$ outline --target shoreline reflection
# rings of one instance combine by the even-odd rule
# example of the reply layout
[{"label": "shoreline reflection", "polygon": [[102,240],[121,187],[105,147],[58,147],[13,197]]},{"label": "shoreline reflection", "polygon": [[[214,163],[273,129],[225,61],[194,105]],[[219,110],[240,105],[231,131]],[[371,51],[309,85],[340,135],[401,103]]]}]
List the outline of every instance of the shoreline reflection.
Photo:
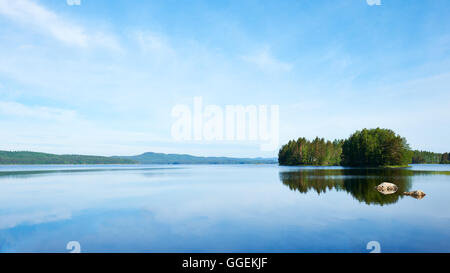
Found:
[{"label": "shoreline reflection", "polygon": [[[279,173],[281,182],[292,190],[302,193],[313,191],[320,195],[332,190],[349,192],[355,199],[368,205],[382,205],[394,204],[404,197],[401,193],[408,192],[412,187],[412,182],[411,177],[417,173],[406,169],[399,169],[377,168],[365,169],[358,168],[356,169],[347,168],[343,169],[298,169],[291,171],[284,171]],[[398,190],[388,194],[379,192],[376,187],[385,180],[398,186]]]}]

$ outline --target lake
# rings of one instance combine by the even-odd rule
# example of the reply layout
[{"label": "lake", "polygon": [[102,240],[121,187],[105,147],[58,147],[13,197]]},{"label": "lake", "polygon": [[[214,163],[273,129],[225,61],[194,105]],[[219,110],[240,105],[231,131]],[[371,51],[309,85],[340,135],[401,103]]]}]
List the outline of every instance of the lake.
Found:
[{"label": "lake", "polygon": [[[97,165],[93,166],[0,166],[0,252],[70,252],[66,247],[69,241],[79,242],[82,252],[364,252],[370,252],[366,245],[372,241],[378,242],[381,252],[450,252],[450,165],[414,165],[406,169],[356,169],[336,167],[284,167],[273,165]],[[384,181],[395,183],[400,189],[394,194],[381,194],[374,187]],[[417,199],[400,193],[419,189],[428,194],[422,199]]]}]

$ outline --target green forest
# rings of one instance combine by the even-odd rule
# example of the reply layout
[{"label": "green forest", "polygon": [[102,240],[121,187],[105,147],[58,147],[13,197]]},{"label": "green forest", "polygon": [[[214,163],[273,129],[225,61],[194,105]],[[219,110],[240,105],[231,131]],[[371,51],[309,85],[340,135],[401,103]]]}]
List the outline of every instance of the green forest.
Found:
[{"label": "green forest", "polygon": [[414,150],[413,152],[412,163],[415,164],[450,164],[450,160],[449,153],[436,153],[425,151]]},{"label": "green forest", "polygon": [[281,147],[278,154],[278,160],[280,165],[302,165],[325,166],[366,166],[370,167],[385,166],[406,166],[411,163],[436,164],[450,164],[450,158],[448,153],[441,154],[423,151],[412,151],[405,138],[388,129],[375,128],[377,129],[365,129],[355,132],[348,138],[344,140],[336,140],[332,141],[317,137],[312,141],[302,138],[290,141]]},{"label": "green forest", "polygon": [[19,151],[0,151],[0,165],[11,164],[277,164],[277,158],[240,158],[218,157],[204,157],[181,154],[168,154],[148,152],[146,153],[134,156],[115,156],[107,157],[103,156],[73,155],[61,155],[37,152]]},{"label": "green forest", "polygon": [[0,151],[0,164],[132,164],[137,162],[129,159],[110,157],[98,156],[76,155],[60,155],[44,153],[23,151]]},{"label": "green forest", "polygon": [[310,165],[325,166],[340,165],[341,159],[343,140],[326,141],[322,138],[316,137],[312,142],[304,138],[299,138],[297,141],[293,140],[289,141],[287,144],[282,146],[279,152],[278,158],[281,165]]},{"label": "green forest", "polygon": [[357,131],[344,141],[342,149],[342,159],[341,164],[344,166],[407,166],[412,160],[412,152],[405,138],[402,137],[391,130],[387,129],[375,128],[377,129],[364,129],[360,131]]}]

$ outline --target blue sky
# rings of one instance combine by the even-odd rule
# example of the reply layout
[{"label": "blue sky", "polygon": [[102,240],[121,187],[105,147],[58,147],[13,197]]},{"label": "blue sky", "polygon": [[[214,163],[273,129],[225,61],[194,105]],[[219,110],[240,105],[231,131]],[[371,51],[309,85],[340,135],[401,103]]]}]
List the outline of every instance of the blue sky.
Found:
[{"label": "blue sky", "polygon": [[278,151],[261,151],[258,143],[246,142],[188,141],[179,143],[171,138],[172,107],[177,104],[192,104],[194,96],[202,96],[205,104],[228,105],[280,105],[280,143],[302,136],[308,137],[345,138],[357,129],[377,127],[389,128],[406,137],[413,148],[442,152],[450,150],[448,139],[450,132],[450,19],[450,2],[443,0],[417,1],[381,0],[381,5],[368,5],[365,0],[338,1],[124,1],[81,0],[81,5],[68,5],[66,1],[0,0],[0,150],[29,150],[46,152],[115,155],[130,155],[148,151],[233,156],[275,156]]}]

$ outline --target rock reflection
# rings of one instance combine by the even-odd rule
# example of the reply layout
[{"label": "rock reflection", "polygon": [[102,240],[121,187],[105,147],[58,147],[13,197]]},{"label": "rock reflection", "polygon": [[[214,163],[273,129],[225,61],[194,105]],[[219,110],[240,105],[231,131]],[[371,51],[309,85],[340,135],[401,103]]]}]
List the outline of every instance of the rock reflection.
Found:
[{"label": "rock reflection", "polygon": [[408,192],[404,192],[403,195],[411,196],[412,197],[419,200],[423,199],[426,195],[424,192],[420,190],[415,190],[417,191]]},{"label": "rock reflection", "polygon": [[[401,193],[409,191],[412,185],[411,178],[414,174],[411,170],[399,169],[376,168],[370,169],[358,169],[344,168],[342,169],[297,169],[290,171],[280,172],[280,179],[284,185],[288,186],[292,190],[302,193],[306,193],[310,191],[314,191],[321,194],[331,190],[341,191],[345,191],[349,193],[356,199],[369,205],[384,205],[396,203],[400,199],[404,197]],[[398,188],[396,191],[379,193],[377,186],[384,181],[388,181],[395,184]]]}]

